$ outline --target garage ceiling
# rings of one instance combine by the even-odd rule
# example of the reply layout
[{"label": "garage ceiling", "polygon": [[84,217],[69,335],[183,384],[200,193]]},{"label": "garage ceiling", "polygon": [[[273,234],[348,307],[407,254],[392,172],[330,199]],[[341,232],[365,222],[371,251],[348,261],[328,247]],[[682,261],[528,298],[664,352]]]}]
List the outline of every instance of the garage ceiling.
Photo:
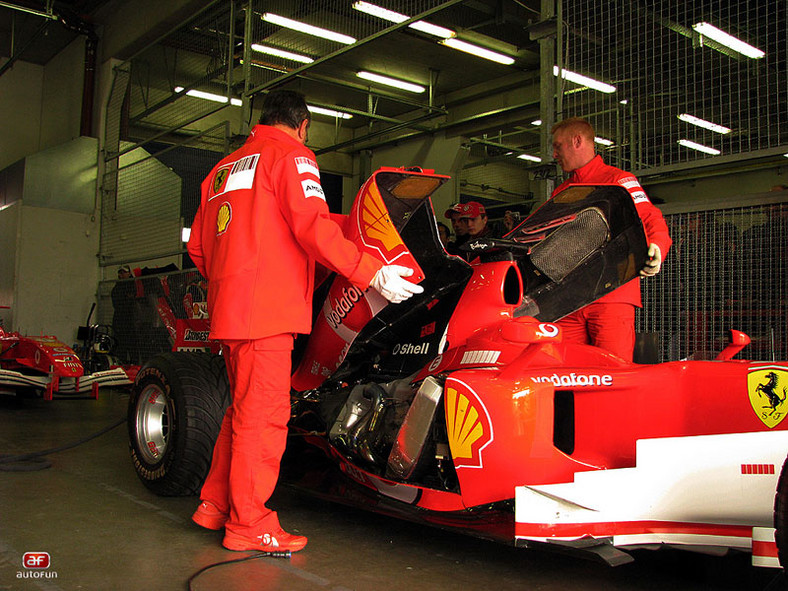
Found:
[{"label": "garage ceiling", "polygon": [[[539,132],[532,123],[539,115],[540,48],[538,38],[548,39],[561,49],[552,62],[615,86],[610,95],[570,82],[562,83],[556,96],[557,117],[587,116],[611,146],[600,146],[612,163],[643,173],[748,159],[776,161],[788,150],[787,16],[784,0],[698,0],[691,2],[615,0],[564,0],[558,7],[563,27],[540,18],[542,0],[378,0],[373,4],[453,30],[457,38],[513,57],[512,65],[502,65],[441,45],[437,37],[355,10],[353,0],[255,0],[251,2],[213,2],[132,63],[130,119],[138,139],[174,127],[186,118],[186,98],[173,92],[175,86],[241,97],[283,86],[302,89],[311,105],[343,109],[354,117],[334,122],[353,136],[323,147],[323,151],[359,151],[420,134],[462,134],[487,159],[513,158],[524,152],[539,155]],[[44,64],[77,34],[53,21],[40,33],[42,18],[0,8],[0,30],[12,31],[16,48],[33,38],[22,59]],[[12,4],[70,15],[88,24],[106,3],[101,0],[77,0],[49,3],[18,0]],[[706,21],[766,52],[763,58],[747,58],[697,33],[692,25]],[[267,12],[355,37],[359,41],[350,45],[325,40],[263,20]],[[311,65],[252,51],[249,64],[242,64],[245,31],[253,42],[307,56]],[[358,79],[356,72],[364,70],[427,86],[423,94],[414,94]],[[728,127],[726,135],[698,127],[678,118],[685,113]],[[678,141],[689,140],[718,152],[710,155],[685,146]],[[246,7],[251,4],[253,17],[245,21]],[[11,55],[8,42],[0,50]]]}]

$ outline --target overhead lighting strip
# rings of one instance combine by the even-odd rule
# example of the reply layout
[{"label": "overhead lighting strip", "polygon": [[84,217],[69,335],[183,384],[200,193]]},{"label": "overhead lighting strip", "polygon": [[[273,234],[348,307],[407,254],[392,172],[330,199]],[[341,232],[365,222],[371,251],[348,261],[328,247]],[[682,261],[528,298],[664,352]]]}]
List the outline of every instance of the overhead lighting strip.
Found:
[{"label": "overhead lighting strip", "polygon": [[702,152],[707,154],[714,155],[718,155],[721,153],[720,150],[697,143],[686,139],[680,139],[677,143],[685,147]]},{"label": "overhead lighting strip", "polygon": [[330,109],[308,105],[307,107],[310,112],[314,113],[328,116],[341,119],[351,119],[352,115],[348,113]]},{"label": "overhead lighting strip", "polygon": [[765,52],[737,38],[706,22],[700,22],[692,25],[692,28],[701,35],[709,38],[735,51],[753,59],[759,59],[765,57]]},{"label": "overhead lighting strip", "polygon": [[731,129],[721,125],[702,119],[686,113],[678,114],[678,119],[699,127],[703,128],[722,134],[727,134],[731,132]]},{"label": "overhead lighting strip", "polygon": [[[402,23],[411,17],[364,1],[357,1],[352,6],[355,10],[395,23]],[[409,28],[431,35],[441,38],[447,38],[456,36],[456,32],[452,30],[423,21],[417,21],[409,25]]]},{"label": "overhead lighting strip", "polygon": [[515,62],[514,58],[460,40],[455,38],[446,38],[439,42],[444,45],[460,51],[498,63],[505,65],[511,65]]},{"label": "overhead lighting strip", "polygon": [[357,40],[353,37],[297,21],[272,13],[266,13],[261,16],[264,21],[286,28],[314,36],[330,40],[349,45],[356,43]]},{"label": "overhead lighting strip", "polygon": [[[229,98],[225,96],[193,89],[184,93],[188,96],[221,103],[227,103]],[[234,106],[242,106],[242,102],[240,99],[233,98],[229,99],[229,103]],[[175,93],[179,93],[183,92],[184,88],[179,86],[174,88]]]},{"label": "overhead lighting strip", "polygon": [[[561,69],[561,77],[571,82],[605,93],[614,93],[617,87],[586,76],[565,69]],[[557,65],[553,69],[554,76],[559,76],[559,69]]]},{"label": "overhead lighting strip", "polygon": [[254,51],[302,63],[311,63],[315,60],[307,56],[290,52],[264,45],[253,43],[250,47]]},{"label": "overhead lighting strip", "polygon": [[543,160],[539,157],[535,156],[525,153],[521,154],[516,157],[519,159],[535,162],[540,162]]},{"label": "overhead lighting strip", "polygon": [[360,78],[415,93],[423,93],[427,89],[423,86],[393,78],[365,71],[359,71],[356,75]]}]

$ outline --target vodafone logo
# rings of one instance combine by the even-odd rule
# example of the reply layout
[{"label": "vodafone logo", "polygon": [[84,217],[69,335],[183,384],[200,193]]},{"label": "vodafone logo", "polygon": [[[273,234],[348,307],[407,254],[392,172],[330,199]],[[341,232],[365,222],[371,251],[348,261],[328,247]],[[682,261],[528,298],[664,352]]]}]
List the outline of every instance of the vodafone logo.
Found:
[{"label": "vodafone logo", "polygon": [[543,337],[550,338],[557,336],[559,332],[559,328],[555,325],[547,323],[540,323],[538,327],[537,334]]}]

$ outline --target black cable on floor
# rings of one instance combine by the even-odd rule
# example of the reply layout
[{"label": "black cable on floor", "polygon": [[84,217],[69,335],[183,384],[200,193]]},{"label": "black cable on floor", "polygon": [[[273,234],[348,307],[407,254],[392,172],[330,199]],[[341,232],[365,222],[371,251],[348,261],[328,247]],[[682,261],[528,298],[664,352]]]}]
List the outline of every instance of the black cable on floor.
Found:
[{"label": "black cable on floor", "polygon": [[234,559],[211,564],[202,568],[189,577],[187,584],[187,590],[192,591],[192,582],[198,577],[205,572],[216,567],[224,565],[238,563],[250,560],[268,557],[279,558],[285,558],[289,559],[291,556],[291,551],[287,550],[283,551],[261,552],[255,552],[254,554]]},{"label": "black cable on floor", "polygon": [[127,420],[125,417],[95,433],[77,441],[57,447],[37,452],[15,455],[0,455],[0,471],[15,472],[22,472],[42,470],[51,467],[51,461],[44,456],[76,447],[100,436],[125,423]]}]

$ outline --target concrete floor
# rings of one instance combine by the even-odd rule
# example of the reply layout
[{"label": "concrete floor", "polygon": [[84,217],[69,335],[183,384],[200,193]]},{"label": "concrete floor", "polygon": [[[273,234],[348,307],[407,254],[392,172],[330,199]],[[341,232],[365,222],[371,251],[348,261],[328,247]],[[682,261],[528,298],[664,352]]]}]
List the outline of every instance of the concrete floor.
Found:
[{"label": "concrete floor", "polygon": [[[747,554],[719,558],[674,551],[635,552],[636,563],[614,568],[581,559],[537,550],[517,549],[337,506],[280,488],[272,500],[286,529],[309,536],[309,546],[289,560],[264,558],[222,566],[203,573],[193,584],[194,590],[363,590],[388,591],[522,589],[545,591],[574,590],[776,590],[775,572],[751,568]],[[129,458],[125,425],[82,445],[50,456],[52,468],[31,472],[0,472],[0,590],[184,590],[191,575],[206,565],[243,556],[221,548],[221,533],[204,530],[191,523],[190,516],[197,503],[197,498],[164,498],[153,495],[138,481]],[[15,454],[60,446],[91,434],[125,416],[128,396],[121,391],[105,391],[98,400],[62,400],[51,402],[0,396],[0,454]],[[48,551],[57,579],[19,579],[23,552]]]}]

